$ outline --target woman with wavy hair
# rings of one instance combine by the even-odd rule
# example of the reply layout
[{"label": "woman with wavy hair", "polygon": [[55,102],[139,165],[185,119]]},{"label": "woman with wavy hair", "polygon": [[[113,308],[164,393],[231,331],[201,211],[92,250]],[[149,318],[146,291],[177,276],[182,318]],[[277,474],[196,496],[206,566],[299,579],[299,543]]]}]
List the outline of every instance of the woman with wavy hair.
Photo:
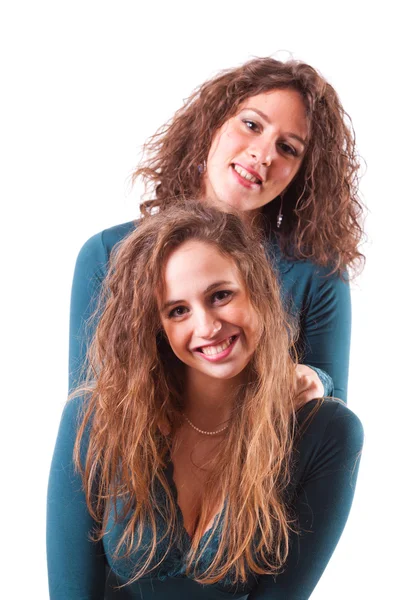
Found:
[{"label": "woman with wavy hair", "polygon": [[50,599],[151,598],[287,600],[308,598],[332,554],[347,519],[353,497],[363,434],[359,420],[340,400],[314,400],[296,409],[294,329],[282,306],[278,284],[259,235],[238,216],[195,202],[174,205],[144,220],[114,251],[99,306],[99,318],[90,349],[86,382],[66,405],[55,448],[49,483],[47,539]]},{"label": "woman with wavy hair", "polygon": [[[140,211],[147,215],[175,204],[179,199],[194,198],[200,202],[206,198],[223,210],[231,207],[239,211],[270,243],[285,305],[298,320],[300,329],[297,349],[301,364],[297,369],[297,395],[299,403],[323,395],[333,395],[347,401],[347,389],[351,318],[348,272],[357,268],[363,258],[358,249],[361,236],[361,206],[358,194],[358,162],[351,124],[333,87],[311,66],[294,60],[283,62],[270,58],[256,58],[239,67],[223,72],[199,87],[170,121],[145,144],[143,160],[133,175],[134,180],[142,178],[147,186]],[[136,226],[131,222],[108,229],[93,237],[83,246],[77,261],[72,292],[70,341],[70,383],[71,389],[79,378],[91,331],[86,325],[97,299],[101,282],[105,277],[112,248]]]}]

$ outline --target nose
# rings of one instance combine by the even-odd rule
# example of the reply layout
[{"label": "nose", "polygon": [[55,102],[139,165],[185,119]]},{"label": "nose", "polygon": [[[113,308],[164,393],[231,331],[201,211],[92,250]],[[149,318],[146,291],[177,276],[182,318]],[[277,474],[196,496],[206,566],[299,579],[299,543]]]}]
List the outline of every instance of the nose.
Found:
[{"label": "nose", "polygon": [[221,330],[222,324],[215,316],[211,311],[205,310],[200,310],[196,312],[195,319],[194,336],[206,339],[211,339]]},{"label": "nose", "polygon": [[253,145],[249,148],[249,152],[252,157],[256,162],[269,167],[274,159],[276,152],[275,146],[275,142],[270,136],[266,136],[262,139],[261,137],[256,140],[254,140]]}]

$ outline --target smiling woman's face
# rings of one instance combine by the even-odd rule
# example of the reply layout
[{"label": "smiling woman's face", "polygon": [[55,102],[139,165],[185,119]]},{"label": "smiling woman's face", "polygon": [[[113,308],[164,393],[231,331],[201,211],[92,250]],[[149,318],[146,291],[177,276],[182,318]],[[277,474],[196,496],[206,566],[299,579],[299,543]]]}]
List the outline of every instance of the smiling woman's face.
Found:
[{"label": "smiling woman's face", "polygon": [[258,319],[248,297],[243,281],[233,260],[223,255],[212,245],[193,240],[184,243],[171,254],[166,263],[164,270],[164,294],[159,300],[159,305],[162,324],[173,352],[187,366],[187,373],[192,370],[202,374],[202,381],[208,379],[230,379],[241,374],[250,360],[255,349],[258,337]]},{"label": "smiling woman's face", "polygon": [[257,211],[263,206],[270,202],[285,190],[299,170],[305,153],[308,131],[308,123],[304,104],[301,96],[297,91],[289,89],[265,92],[247,99],[240,106],[237,114],[227,120],[214,136],[208,156],[206,171],[204,175],[205,195],[221,208],[221,202],[241,211]]}]

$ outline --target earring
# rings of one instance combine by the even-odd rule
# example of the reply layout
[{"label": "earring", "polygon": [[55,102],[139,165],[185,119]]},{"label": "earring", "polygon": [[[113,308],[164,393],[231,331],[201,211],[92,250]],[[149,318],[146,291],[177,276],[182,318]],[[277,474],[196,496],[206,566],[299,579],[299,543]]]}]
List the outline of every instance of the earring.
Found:
[{"label": "earring", "polygon": [[277,228],[279,229],[281,226],[283,219],[283,214],[282,210],[283,206],[283,195],[280,196],[281,200],[279,212],[277,218]]},{"label": "earring", "polygon": [[201,175],[202,174],[206,171],[206,162],[204,159],[203,163],[198,165],[198,171]]}]

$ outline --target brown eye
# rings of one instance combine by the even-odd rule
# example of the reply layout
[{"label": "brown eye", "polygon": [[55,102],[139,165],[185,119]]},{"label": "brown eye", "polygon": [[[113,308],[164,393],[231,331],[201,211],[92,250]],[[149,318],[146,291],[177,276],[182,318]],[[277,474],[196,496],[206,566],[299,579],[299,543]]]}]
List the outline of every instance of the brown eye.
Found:
[{"label": "brown eye", "polygon": [[285,143],[281,143],[279,146],[284,153],[294,156],[298,156],[298,153],[296,149],[289,145]]},{"label": "brown eye", "polygon": [[252,131],[259,132],[260,130],[259,124],[254,121],[249,119],[243,119],[243,123],[247,126],[246,127]]},{"label": "brown eye", "polygon": [[168,317],[169,318],[173,318],[180,317],[187,313],[188,311],[188,309],[186,307],[182,306],[177,306],[169,312]]},{"label": "brown eye", "polygon": [[223,290],[214,293],[211,298],[211,302],[215,304],[216,303],[223,303],[228,300],[230,300],[233,294],[233,292],[227,290]]}]

